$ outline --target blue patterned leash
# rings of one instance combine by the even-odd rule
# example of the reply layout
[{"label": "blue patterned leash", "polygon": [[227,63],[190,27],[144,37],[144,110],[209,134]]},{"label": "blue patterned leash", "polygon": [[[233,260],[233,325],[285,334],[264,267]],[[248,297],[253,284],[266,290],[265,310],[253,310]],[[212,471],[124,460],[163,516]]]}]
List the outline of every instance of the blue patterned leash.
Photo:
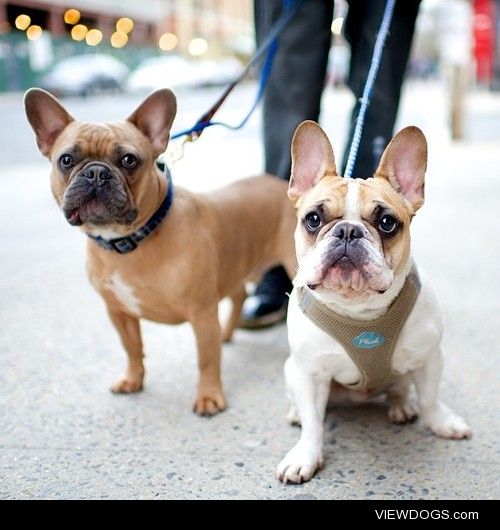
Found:
[{"label": "blue patterned leash", "polygon": [[344,178],[351,178],[358,152],[364,125],[366,113],[371,99],[376,78],[382,58],[383,49],[387,38],[396,0],[387,0],[380,28],[376,40],[371,63],[367,78],[361,99],[359,100],[361,103],[356,122],[345,171]]}]

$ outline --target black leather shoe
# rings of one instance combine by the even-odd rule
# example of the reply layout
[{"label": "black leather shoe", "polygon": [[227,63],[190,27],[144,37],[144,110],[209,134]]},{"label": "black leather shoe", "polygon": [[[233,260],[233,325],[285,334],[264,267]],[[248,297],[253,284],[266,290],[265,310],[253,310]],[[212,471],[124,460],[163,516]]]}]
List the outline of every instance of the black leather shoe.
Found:
[{"label": "black leather shoe", "polygon": [[239,327],[246,329],[258,329],[271,326],[285,321],[286,317],[288,297],[286,296],[261,294],[254,294],[246,299],[243,305]]},{"label": "black leather shoe", "polygon": [[282,267],[276,267],[265,274],[262,281],[256,289],[255,293],[247,298],[243,305],[239,327],[246,329],[258,329],[271,326],[285,321],[286,317],[288,298],[287,294],[291,291],[292,285],[285,271]]}]

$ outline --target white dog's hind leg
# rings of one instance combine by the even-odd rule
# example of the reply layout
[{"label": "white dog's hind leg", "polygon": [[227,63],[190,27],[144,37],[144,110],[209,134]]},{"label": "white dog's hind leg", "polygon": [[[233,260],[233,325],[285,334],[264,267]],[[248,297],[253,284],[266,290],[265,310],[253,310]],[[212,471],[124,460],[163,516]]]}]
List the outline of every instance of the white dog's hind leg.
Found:
[{"label": "white dog's hind leg", "polygon": [[289,424],[293,426],[299,426],[302,424],[301,423],[298,410],[295,404],[291,403],[289,407],[286,419]]},{"label": "white dog's hind leg", "polygon": [[285,365],[285,376],[288,389],[297,408],[302,426],[301,436],[298,442],[287,454],[277,468],[277,477],[285,483],[299,483],[310,480],[314,474],[323,464],[322,448],[323,442],[323,422],[329,393],[330,383],[329,378],[303,373],[298,369],[294,359],[290,356]]},{"label": "white dog's hind leg", "polygon": [[470,438],[472,435],[472,431],[463,418],[458,415],[445,405],[438,400],[438,393],[443,367],[443,358],[439,349],[429,355],[423,367],[413,372],[413,377],[416,387],[422,413],[422,419],[425,425],[433,431],[437,436],[450,439],[457,439]]},{"label": "white dog's hind leg", "polygon": [[388,403],[389,401],[388,416],[389,420],[393,423],[404,424],[412,421],[418,417],[419,413],[419,407],[415,402],[411,394],[412,384],[412,380],[410,374],[404,374],[387,390]]}]

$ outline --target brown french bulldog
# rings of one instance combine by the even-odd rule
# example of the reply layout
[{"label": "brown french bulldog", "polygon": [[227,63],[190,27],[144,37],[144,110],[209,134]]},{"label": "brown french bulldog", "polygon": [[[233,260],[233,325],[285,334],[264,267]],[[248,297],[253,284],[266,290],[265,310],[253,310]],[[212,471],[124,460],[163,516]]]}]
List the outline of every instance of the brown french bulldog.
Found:
[{"label": "brown french bulldog", "polygon": [[[168,324],[191,323],[198,344],[199,379],[194,411],[201,415],[213,415],[226,407],[220,376],[221,341],[229,339],[238,320],[245,295],[245,281],[258,275],[268,267],[282,262],[292,277],[296,269],[293,241],[295,222],[294,210],[287,198],[287,183],[269,175],[248,178],[209,193],[194,193],[173,185],[157,168],[156,159],[166,148],[172,123],[176,113],[176,98],[169,89],[155,91],[124,121],[109,123],[84,123],[75,121],[55,98],[45,91],[34,88],[27,92],[25,98],[26,115],[35,133],[39,149],[52,162],[51,185],[53,195],[69,223],[79,227],[89,238],[87,246],[87,267],[90,281],[104,299],[111,320],[118,332],[128,356],[126,373],[112,385],[112,392],[127,393],[142,390],[144,377],[143,348],[139,323],[141,318]],[[232,312],[222,332],[218,316],[218,302],[226,296],[232,300]]]}]

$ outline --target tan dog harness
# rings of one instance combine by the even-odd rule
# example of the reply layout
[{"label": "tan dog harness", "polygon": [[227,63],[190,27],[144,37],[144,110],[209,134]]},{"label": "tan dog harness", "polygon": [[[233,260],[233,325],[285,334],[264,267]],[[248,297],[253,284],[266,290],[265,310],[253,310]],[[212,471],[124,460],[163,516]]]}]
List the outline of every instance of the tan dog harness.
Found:
[{"label": "tan dog harness", "polygon": [[420,293],[421,285],[417,270],[413,265],[402,289],[385,314],[377,319],[369,321],[356,320],[339,315],[315,298],[309,288],[303,286],[297,290],[299,306],[303,312],[307,316],[319,327],[339,342],[345,349],[362,374],[359,382],[345,386],[357,390],[381,390],[393,382],[398,376],[392,369],[392,360],[396,344],[401,331]]}]

